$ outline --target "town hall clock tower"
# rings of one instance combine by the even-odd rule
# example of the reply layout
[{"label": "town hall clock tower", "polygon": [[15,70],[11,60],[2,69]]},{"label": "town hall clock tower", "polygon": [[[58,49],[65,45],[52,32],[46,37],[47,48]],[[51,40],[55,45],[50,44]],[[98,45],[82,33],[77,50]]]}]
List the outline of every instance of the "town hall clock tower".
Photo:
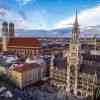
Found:
[{"label": "town hall clock tower", "polygon": [[72,35],[69,46],[68,60],[67,75],[67,83],[66,81],[67,85],[67,89],[66,90],[70,93],[77,95],[77,82],[79,70],[79,64],[80,60],[79,56],[80,58],[79,54],[80,56],[79,50],[80,52],[79,48],[80,50],[80,31],[78,21],[77,14],[77,10],[76,12],[76,16],[74,26],[72,31]]}]

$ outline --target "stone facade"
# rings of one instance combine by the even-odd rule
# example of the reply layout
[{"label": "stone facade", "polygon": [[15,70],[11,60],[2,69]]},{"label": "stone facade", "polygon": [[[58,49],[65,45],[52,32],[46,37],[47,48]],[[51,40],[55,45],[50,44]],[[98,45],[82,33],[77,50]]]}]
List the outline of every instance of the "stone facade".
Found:
[{"label": "stone facade", "polygon": [[61,69],[60,69],[56,67],[55,66],[53,61],[54,59],[53,55],[51,58],[50,76],[50,83],[55,86],[59,87],[63,87],[65,88],[67,93],[78,96],[82,96],[86,97],[88,96],[92,96],[94,95],[94,91],[96,86],[97,79],[97,75],[96,72],[92,73],[92,74],[88,72],[88,73],[83,72],[85,71],[80,71],[81,67],[85,67],[83,66],[82,65],[83,60],[81,54],[80,50],[81,52],[80,35],[80,31],[77,17],[77,13],[76,16],[76,17],[74,25],[72,32],[72,37],[69,44],[69,49],[66,61],[67,63],[65,67]]}]

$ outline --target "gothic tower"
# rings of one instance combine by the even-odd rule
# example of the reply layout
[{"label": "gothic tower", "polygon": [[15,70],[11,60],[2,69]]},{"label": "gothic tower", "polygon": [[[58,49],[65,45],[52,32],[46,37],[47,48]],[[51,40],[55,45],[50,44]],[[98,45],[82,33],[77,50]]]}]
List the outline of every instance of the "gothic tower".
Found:
[{"label": "gothic tower", "polygon": [[5,51],[3,52],[7,51],[7,47],[8,37],[8,23],[7,22],[3,22],[2,25],[2,51]]},{"label": "gothic tower", "polygon": [[76,12],[76,16],[74,24],[73,23],[72,35],[69,45],[69,49],[68,60],[67,75],[67,90],[66,88],[67,92],[71,93],[75,95],[77,95],[77,82],[79,70],[79,58],[80,60],[79,56],[79,52],[80,42],[79,44],[80,40],[80,31],[78,22],[77,11]]},{"label": "gothic tower", "polygon": [[15,37],[15,28],[13,27],[15,27],[14,24],[15,23],[9,23],[9,38],[11,38]]}]

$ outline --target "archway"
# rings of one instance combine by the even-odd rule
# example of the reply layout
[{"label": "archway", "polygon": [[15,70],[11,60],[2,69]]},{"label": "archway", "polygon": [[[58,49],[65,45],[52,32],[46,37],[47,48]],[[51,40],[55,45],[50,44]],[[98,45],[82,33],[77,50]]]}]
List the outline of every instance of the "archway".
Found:
[{"label": "archway", "polygon": [[96,88],[94,95],[94,100],[100,100],[100,87],[98,88]]}]

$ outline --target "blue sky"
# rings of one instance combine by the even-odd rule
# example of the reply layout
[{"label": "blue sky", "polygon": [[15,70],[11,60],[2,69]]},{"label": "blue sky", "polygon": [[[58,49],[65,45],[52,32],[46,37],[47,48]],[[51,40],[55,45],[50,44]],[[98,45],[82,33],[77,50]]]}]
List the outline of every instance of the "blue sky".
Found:
[{"label": "blue sky", "polygon": [[[7,20],[7,21],[11,21],[15,22],[17,28],[40,29],[49,29],[56,28],[65,27],[69,24],[71,24],[73,20],[73,16],[75,15],[75,8],[77,8],[78,9],[79,19],[81,23],[82,25],[82,23],[86,17],[88,15],[89,18],[87,19],[91,19],[91,14],[90,12],[95,12],[100,11],[99,4],[100,4],[100,0],[0,0],[0,19]],[[94,13],[93,15],[92,13],[93,17],[92,20],[95,16],[96,20],[100,13],[96,13],[94,17]],[[96,24],[96,22],[90,22],[92,23],[88,25]],[[87,25],[88,26],[85,22],[85,24],[83,26]],[[82,15],[85,16],[85,17],[82,17]],[[90,15],[89,17],[88,12]],[[83,14],[86,13],[85,15]]]}]

